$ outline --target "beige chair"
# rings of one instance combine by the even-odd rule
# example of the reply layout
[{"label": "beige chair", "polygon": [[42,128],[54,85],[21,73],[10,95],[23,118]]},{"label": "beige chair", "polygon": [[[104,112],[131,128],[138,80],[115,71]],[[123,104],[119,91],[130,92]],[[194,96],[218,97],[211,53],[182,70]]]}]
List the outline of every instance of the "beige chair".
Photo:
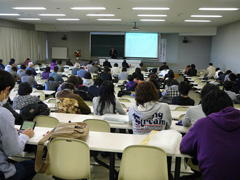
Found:
[{"label": "beige chair", "polygon": [[130,98],[132,99],[135,98],[129,95],[124,95],[120,97],[123,98]]},{"label": "beige chair", "polygon": [[85,119],[87,120],[82,121],[88,124],[89,125],[89,129],[90,131],[105,132],[110,132],[110,126],[108,122],[100,119]]},{"label": "beige chair", "polygon": [[63,179],[86,179],[90,177],[90,151],[88,145],[84,142],[80,140],[75,139],[61,138],[57,138],[52,141],[51,142],[49,146],[50,172],[53,176]]},{"label": "beige chair", "polygon": [[238,108],[240,108],[240,104],[234,104],[234,108],[240,109]]},{"label": "beige chair", "polygon": [[43,91],[39,90],[34,90],[33,93],[39,93],[40,95],[40,100],[43,101],[45,100],[45,93]]},{"label": "beige chair", "polygon": [[126,109],[127,109],[126,105],[122,103],[121,102],[121,106]]},{"label": "beige chair", "polygon": [[56,102],[56,98],[49,98],[47,101],[47,103],[50,103],[55,104]]},{"label": "beige chair", "polygon": [[190,108],[187,106],[179,106],[181,107],[176,107],[175,111],[186,111]]},{"label": "beige chair", "polygon": [[92,101],[85,101],[87,100],[83,101],[89,106],[93,106],[93,105]]},{"label": "beige chair", "polygon": [[185,114],[183,114],[179,116],[178,120],[182,120],[184,118]]},{"label": "beige chair", "polygon": [[36,126],[40,127],[44,127],[55,128],[59,123],[58,119],[55,118],[50,116],[40,115],[38,116],[36,116],[33,121],[34,121],[36,122]]},{"label": "beige chair", "polygon": [[134,145],[132,146],[128,146],[128,147],[124,149],[123,156],[121,162],[119,175],[118,180],[148,180],[146,179],[153,180],[168,180],[167,161],[167,157],[165,152],[161,149],[157,147],[152,146],[138,145]]},{"label": "beige chair", "polygon": [[131,102],[129,99],[119,98],[117,99],[121,102]]}]

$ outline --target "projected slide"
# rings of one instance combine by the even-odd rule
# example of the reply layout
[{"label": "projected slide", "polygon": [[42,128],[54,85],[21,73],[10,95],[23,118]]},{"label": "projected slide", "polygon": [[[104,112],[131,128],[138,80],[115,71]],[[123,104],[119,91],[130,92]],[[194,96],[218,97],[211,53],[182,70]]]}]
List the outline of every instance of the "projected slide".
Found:
[{"label": "projected slide", "polygon": [[158,33],[126,33],[125,38],[125,57],[130,57],[149,58],[158,58]]}]

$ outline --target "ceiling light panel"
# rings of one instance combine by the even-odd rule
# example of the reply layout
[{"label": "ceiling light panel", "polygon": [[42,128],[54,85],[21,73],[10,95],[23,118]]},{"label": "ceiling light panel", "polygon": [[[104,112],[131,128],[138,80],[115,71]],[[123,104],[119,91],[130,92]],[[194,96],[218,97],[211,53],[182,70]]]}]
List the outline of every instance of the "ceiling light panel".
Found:
[{"label": "ceiling light panel", "polygon": [[40,16],[66,16],[66,14],[37,14]]},{"label": "ceiling light panel", "polygon": [[213,11],[236,11],[240,9],[238,8],[199,8],[199,10]]},{"label": "ceiling light panel", "polygon": [[219,15],[191,15],[191,17],[202,18],[220,18],[224,16]]},{"label": "ceiling light panel", "polygon": [[162,19],[140,19],[140,21],[147,21],[152,22],[150,21],[155,22],[153,21],[158,22],[164,22],[166,20]]},{"label": "ceiling light panel", "polygon": [[161,14],[139,14],[136,16],[143,17],[167,17],[167,15]]},{"label": "ceiling light panel", "polygon": [[75,10],[106,10],[106,8],[104,7],[73,7],[70,9]]},{"label": "ceiling light panel", "polygon": [[96,19],[99,21],[122,21],[122,19]]},{"label": "ceiling light panel", "polygon": [[102,17],[107,17],[116,16],[113,14],[86,14],[86,16],[90,16],[97,17],[101,16]]},{"label": "ceiling light panel", "polygon": [[183,20],[186,22],[211,22],[211,20]]},{"label": "ceiling light panel", "polygon": [[76,18],[59,18],[55,20],[62,21],[80,21],[80,19]]},{"label": "ceiling light panel", "polygon": [[20,16],[20,14],[6,13],[0,13],[0,16]]},{"label": "ceiling light panel", "polygon": [[131,9],[136,10],[170,10],[170,8],[166,7],[134,7]]},{"label": "ceiling light panel", "polygon": [[44,7],[13,7],[13,9],[20,10],[46,10],[46,8]]},{"label": "ceiling light panel", "polygon": [[24,20],[29,21],[27,20],[32,21],[37,21],[42,19],[39,18],[16,18],[19,20]]}]

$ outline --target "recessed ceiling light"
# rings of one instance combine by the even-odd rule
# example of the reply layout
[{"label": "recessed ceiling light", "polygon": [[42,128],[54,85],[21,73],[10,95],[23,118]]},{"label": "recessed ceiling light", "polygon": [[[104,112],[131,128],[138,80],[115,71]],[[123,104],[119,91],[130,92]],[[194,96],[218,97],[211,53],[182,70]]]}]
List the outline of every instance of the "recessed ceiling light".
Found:
[{"label": "recessed ceiling light", "polygon": [[167,17],[167,15],[161,14],[139,14],[136,16],[143,17]]},{"label": "recessed ceiling light", "polygon": [[203,10],[212,11],[236,11],[240,9],[238,8],[199,8],[199,10]]},{"label": "recessed ceiling light", "polygon": [[106,8],[104,7],[73,7],[70,9],[75,10],[106,10]]},{"label": "recessed ceiling light", "polygon": [[162,19],[140,19],[140,21],[150,21],[163,22],[166,20]]},{"label": "recessed ceiling light", "polygon": [[86,14],[86,16],[103,16],[101,17],[106,16],[107,17],[108,15],[108,17],[112,16],[116,16],[113,14]]},{"label": "recessed ceiling light", "polygon": [[8,13],[0,13],[0,16],[20,16],[20,14],[16,14]]},{"label": "recessed ceiling light", "polygon": [[219,18],[223,16],[220,15],[191,15],[191,17],[198,17],[196,18],[200,17],[201,18],[203,17],[206,18],[204,17],[209,18]]},{"label": "recessed ceiling light", "polygon": [[13,9],[22,10],[46,10],[46,8],[44,7],[13,7]]},{"label": "recessed ceiling light", "polygon": [[170,8],[166,7],[135,7],[131,9],[135,10],[170,10]]},{"label": "recessed ceiling light", "polygon": [[122,19],[96,19],[99,21],[122,21]]},{"label": "recessed ceiling light", "polygon": [[66,18],[62,19],[64,18],[60,18],[55,20],[62,21],[79,21],[81,19],[75,18]]},{"label": "recessed ceiling light", "polygon": [[186,22],[211,22],[211,20],[183,20]]},{"label": "recessed ceiling light", "polygon": [[31,20],[33,21],[38,20],[42,20],[39,18],[16,18],[19,20]]},{"label": "recessed ceiling light", "polygon": [[40,16],[66,16],[66,14],[37,14]]}]

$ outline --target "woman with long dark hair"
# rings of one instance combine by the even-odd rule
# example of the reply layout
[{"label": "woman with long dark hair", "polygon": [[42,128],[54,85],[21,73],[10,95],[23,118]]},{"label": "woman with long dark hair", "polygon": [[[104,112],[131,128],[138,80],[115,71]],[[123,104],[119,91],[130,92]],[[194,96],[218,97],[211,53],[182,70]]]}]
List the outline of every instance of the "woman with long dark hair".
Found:
[{"label": "woman with long dark hair", "polygon": [[101,85],[99,91],[99,96],[93,98],[93,103],[94,113],[95,115],[114,114],[118,113],[121,114],[125,115],[126,113],[122,107],[120,102],[117,99],[114,94],[114,86],[112,82],[110,81],[104,81]]}]

